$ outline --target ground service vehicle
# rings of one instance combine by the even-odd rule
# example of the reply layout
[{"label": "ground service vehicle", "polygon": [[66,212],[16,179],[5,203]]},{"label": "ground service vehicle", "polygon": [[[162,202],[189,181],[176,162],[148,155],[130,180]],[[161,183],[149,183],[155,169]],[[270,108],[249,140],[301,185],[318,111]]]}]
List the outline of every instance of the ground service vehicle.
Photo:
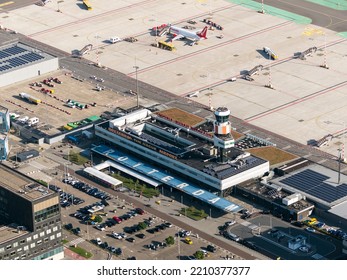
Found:
[{"label": "ground service vehicle", "polygon": [[111,37],[109,40],[109,42],[113,44],[118,42],[122,41],[122,39],[118,37]]},{"label": "ground service vehicle", "polygon": [[90,4],[88,0],[83,0],[83,2],[84,6],[88,9],[86,10],[92,10],[92,6]]},{"label": "ground service vehicle", "polygon": [[274,60],[278,59],[278,57],[270,48],[266,47],[264,47],[263,50],[269,57],[269,58]]},{"label": "ground service vehicle", "polygon": [[23,99],[25,99],[30,102],[37,105],[42,102],[41,101],[41,100],[26,93],[19,93],[19,96]]}]

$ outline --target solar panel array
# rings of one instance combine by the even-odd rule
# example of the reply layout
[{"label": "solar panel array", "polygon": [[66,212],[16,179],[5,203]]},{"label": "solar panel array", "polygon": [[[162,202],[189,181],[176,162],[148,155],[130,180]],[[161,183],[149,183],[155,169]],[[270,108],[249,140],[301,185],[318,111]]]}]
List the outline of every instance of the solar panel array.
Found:
[{"label": "solar panel array", "polygon": [[8,69],[14,68],[34,62],[45,58],[41,55],[40,54],[34,53],[29,50],[22,48],[18,46],[11,46],[0,51],[0,72],[10,70]]},{"label": "solar panel array", "polygon": [[336,186],[334,186],[324,182],[326,180],[331,178],[322,174],[306,168],[306,170],[291,176],[280,181],[280,182],[292,187],[300,191],[302,191],[308,194],[318,198],[329,203],[330,203],[346,196],[347,196],[347,184],[343,184]]}]

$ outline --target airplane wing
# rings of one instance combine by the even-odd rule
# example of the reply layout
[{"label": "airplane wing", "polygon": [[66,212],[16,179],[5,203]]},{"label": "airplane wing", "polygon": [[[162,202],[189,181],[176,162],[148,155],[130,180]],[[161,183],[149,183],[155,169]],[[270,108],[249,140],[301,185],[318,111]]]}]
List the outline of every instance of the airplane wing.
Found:
[{"label": "airplane wing", "polygon": [[178,35],[174,37],[173,36],[172,41],[177,40],[184,38],[184,36],[180,35]]}]

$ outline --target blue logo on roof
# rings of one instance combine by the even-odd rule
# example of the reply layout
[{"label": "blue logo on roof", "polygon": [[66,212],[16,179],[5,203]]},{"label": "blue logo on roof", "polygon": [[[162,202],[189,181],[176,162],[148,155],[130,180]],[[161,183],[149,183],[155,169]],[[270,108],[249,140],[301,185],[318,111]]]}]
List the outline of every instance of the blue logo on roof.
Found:
[{"label": "blue logo on roof", "polygon": [[140,173],[152,178],[163,183],[164,184],[179,190],[220,209],[226,212],[237,212],[244,208],[224,198],[222,198],[212,193],[186,182],[182,180],[178,177],[169,175],[159,168],[155,168],[150,164],[139,161],[136,157],[128,155],[104,145],[100,145],[92,149],[92,151],[104,156]]}]

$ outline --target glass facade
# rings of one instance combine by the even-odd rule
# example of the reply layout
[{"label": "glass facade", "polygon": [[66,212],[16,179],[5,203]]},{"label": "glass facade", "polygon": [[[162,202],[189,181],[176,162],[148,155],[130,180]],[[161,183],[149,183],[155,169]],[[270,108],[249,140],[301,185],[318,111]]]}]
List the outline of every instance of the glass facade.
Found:
[{"label": "glass facade", "polygon": [[46,259],[55,255],[59,253],[63,252],[63,247],[61,247],[63,246],[59,247],[44,253],[40,255],[33,258],[31,259],[34,260],[41,260]]}]

